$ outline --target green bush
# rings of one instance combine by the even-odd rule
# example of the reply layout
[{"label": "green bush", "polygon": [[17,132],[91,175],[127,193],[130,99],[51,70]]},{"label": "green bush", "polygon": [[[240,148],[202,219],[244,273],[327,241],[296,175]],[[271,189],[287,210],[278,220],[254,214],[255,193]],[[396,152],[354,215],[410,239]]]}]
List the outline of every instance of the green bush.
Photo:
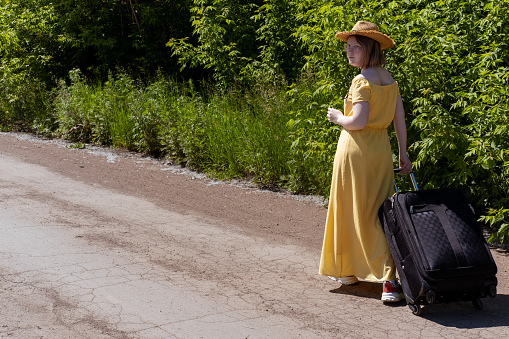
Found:
[{"label": "green bush", "polygon": [[46,133],[50,132],[54,127],[54,122],[49,114],[51,103],[48,93],[48,85],[53,79],[51,74],[60,64],[60,59],[54,57],[70,43],[67,39],[58,34],[58,25],[53,7],[43,0],[33,0],[25,2],[0,1],[0,85],[2,89],[0,93],[0,125],[10,126],[17,129],[29,130],[38,129]]},{"label": "green bush", "polygon": [[156,85],[145,88],[125,75],[120,74],[116,77],[110,76],[109,80],[103,84],[91,84],[81,74],[79,70],[75,70],[70,73],[70,86],[61,81],[55,93],[55,99],[54,110],[59,122],[59,135],[76,141],[97,143],[157,155],[161,153],[161,141],[158,135],[166,111],[164,95],[160,93],[160,88]]},{"label": "green bush", "polygon": [[10,128],[28,131],[36,129],[42,132],[47,131],[52,128],[53,122],[48,113],[51,105],[45,83],[31,74],[31,72],[23,70],[23,67],[15,62],[10,62],[6,61],[0,67],[0,87],[3,89],[0,92],[0,125],[9,126]]},{"label": "green bush", "polygon": [[247,2],[241,2],[234,0],[193,0],[191,6],[193,33],[190,37],[171,37],[167,45],[178,58],[183,70],[196,68],[209,70],[211,78],[226,88],[250,85],[260,80],[263,84],[268,80],[279,82],[296,79],[299,75],[304,61],[303,52],[292,33],[297,29],[299,22],[294,15],[297,7],[297,2],[293,0],[254,0]]}]

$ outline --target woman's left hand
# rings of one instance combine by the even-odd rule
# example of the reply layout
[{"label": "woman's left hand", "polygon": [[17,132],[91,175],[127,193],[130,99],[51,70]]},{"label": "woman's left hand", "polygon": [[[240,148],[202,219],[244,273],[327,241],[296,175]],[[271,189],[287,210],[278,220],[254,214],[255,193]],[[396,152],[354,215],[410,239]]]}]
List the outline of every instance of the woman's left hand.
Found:
[{"label": "woman's left hand", "polygon": [[338,117],[344,116],[343,115],[343,113],[339,110],[329,107],[327,113],[327,117],[329,121],[333,123],[338,124]]}]

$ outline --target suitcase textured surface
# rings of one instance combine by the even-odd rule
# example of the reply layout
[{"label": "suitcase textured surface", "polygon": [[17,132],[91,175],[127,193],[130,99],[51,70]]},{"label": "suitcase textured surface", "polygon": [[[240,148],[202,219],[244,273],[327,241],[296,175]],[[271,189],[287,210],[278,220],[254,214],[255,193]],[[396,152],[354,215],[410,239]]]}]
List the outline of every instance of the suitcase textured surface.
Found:
[{"label": "suitcase textured surface", "polygon": [[482,309],[481,298],[488,296],[492,297],[496,296],[497,268],[485,239],[478,224],[473,210],[462,191],[454,189],[444,189],[442,190],[425,190],[409,192],[398,192],[384,202],[380,209],[380,217],[389,246],[395,262],[406,301],[413,313],[417,315],[421,314],[421,305],[443,302],[471,300],[476,308]]}]

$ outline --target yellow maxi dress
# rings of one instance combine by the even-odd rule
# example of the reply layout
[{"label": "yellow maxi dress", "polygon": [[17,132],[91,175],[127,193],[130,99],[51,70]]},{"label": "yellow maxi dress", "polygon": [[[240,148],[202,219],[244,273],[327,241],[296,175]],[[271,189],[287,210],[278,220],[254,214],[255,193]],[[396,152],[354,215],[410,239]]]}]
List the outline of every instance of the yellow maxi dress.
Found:
[{"label": "yellow maxi dress", "polygon": [[399,90],[396,82],[386,86],[379,86],[357,76],[352,83],[344,104],[344,114],[348,116],[352,114],[353,103],[364,101],[369,101],[369,118],[366,127],[361,130],[342,130],[335,155],[328,211],[319,271],[320,274],[337,278],[353,276],[369,281],[377,281],[396,280],[395,266],[378,217],[378,210],[385,199],[394,193],[394,179],[392,155],[387,129],[394,117]]}]

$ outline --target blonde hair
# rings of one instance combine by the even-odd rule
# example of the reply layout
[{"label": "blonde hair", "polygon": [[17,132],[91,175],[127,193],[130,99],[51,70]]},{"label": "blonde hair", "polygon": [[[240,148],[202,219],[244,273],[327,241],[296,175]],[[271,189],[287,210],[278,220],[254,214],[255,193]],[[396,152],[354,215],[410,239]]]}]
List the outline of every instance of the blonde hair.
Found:
[{"label": "blonde hair", "polygon": [[381,49],[380,43],[373,39],[360,35],[355,35],[356,40],[362,48],[363,56],[363,64],[361,65],[361,69],[364,69],[372,67],[377,67],[386,64],[386,60]]}]

